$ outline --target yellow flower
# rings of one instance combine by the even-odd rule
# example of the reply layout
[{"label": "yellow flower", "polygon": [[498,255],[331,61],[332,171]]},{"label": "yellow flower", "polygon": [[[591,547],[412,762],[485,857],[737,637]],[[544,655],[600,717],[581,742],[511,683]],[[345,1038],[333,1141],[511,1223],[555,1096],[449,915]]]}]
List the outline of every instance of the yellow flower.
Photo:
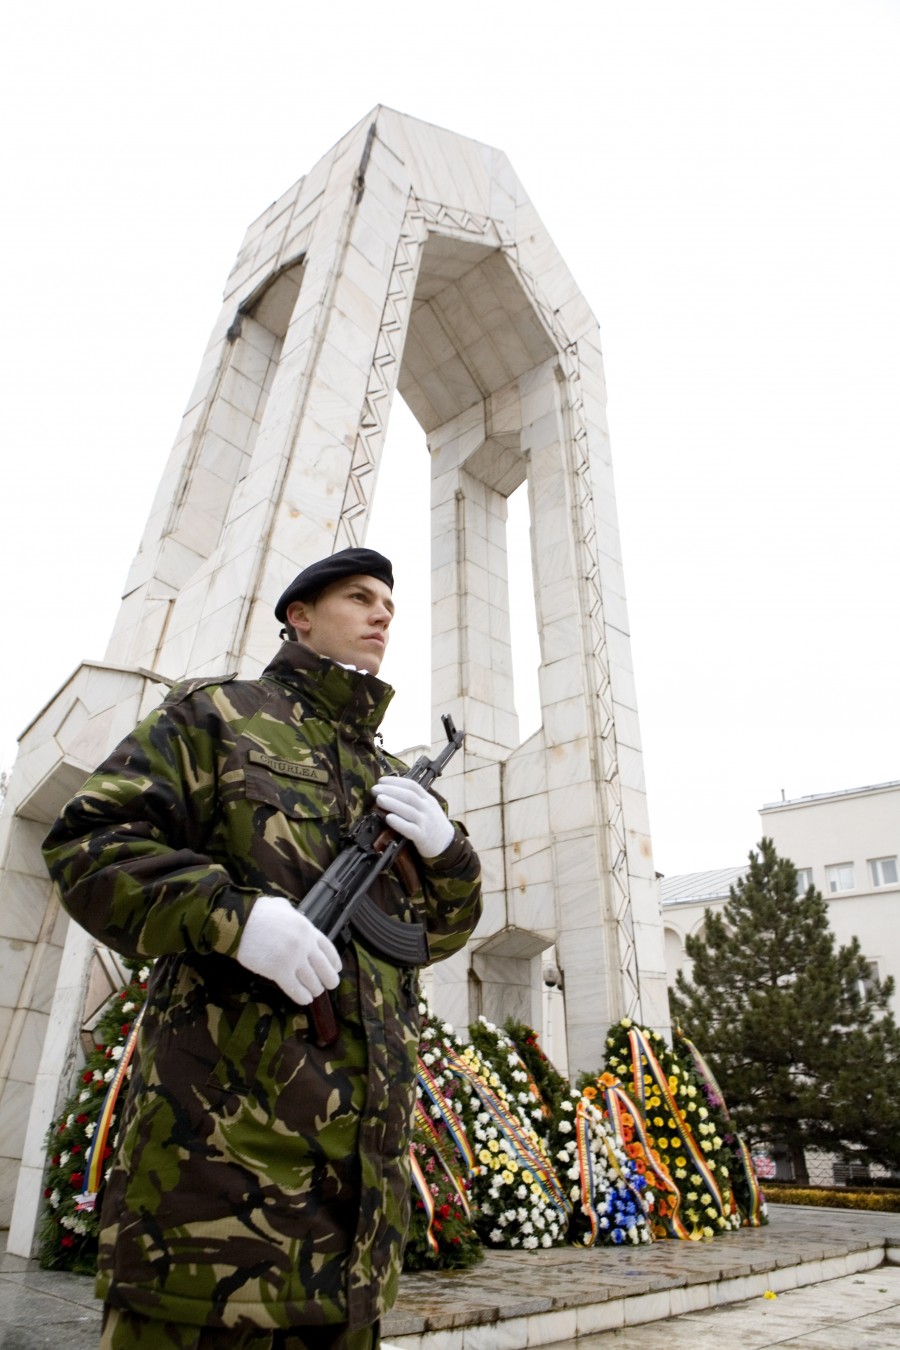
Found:
[{"label": "yellow flower", "polygon": [[687,1162],[686,1158],[680,1156],[675,1159],[676,1166],[680,1168],[684,1168],[687,1166]]},{"label": "yellow flower", "polygon": [[657,1128],[661,1128],[664,1123],[662,1118],[658,1116],[653,1118],[653,1123]]},{"label": "yellow flower", "polygon": [[669,1146],[669,1142],[668,1138],[662,1137],[658,1137],[656,1142],[659,1149],[666,1150]]},{"label": "yellow flower", "polygon": [[777,1298],[777,1294],[771,1290],[765,1290],[763,1297],[767,1300],[774,1300]]},{"label": "yellow flower", "polygon": [[514,1159],[508,1159],[507,1164],[507,1168],[510,1172],[514,1173],[518,1171],[518,1162]]},{"label": "yellow flower", "polygon": [[486,1149],[482,1149],[478,1155],[479,1161],[483,1164],[488,1164],[492,1161],[490,1152]]},{"label": "yellow flower", "polygon": [[675,1130],[678,1128],[676,1120],[670,1117],[668,1120],[668,1128],[671,1130]]},{"label": "yellow flower", "polygon": [[499,1149],[500,1146],[498,1141],[495,1139],[490,1139],[488,1143],[488,1147],[491,1152],[496,1153]]},{"label": "yellow flower", "polygon": [[534,1180],[534,1176],[529,1170],[525,1169],[522,1174],[522,1181],[527,1185],[531,1185]]},{"label": "yellow flower", "polygon": [[514,1180],[513,1175],[508,1169],[502,1171],[501,1175],[501,1179],[507,1184],[511,1184]]},{"label": "yellow flower", "polygon": [[541,1187],[536,1183],[531,1186],[531,1194],[536,1197],[540,1197],[542,1193]]}]

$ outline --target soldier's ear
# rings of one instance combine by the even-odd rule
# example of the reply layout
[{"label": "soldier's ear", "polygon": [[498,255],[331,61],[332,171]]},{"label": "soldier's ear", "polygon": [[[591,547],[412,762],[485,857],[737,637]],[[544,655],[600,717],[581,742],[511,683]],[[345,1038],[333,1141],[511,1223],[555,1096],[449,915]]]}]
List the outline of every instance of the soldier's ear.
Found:
[{"label": "soldier's ear", "polygon": [[294,600],[285,610],[287,622],[297,633],[306,633],[310,632],[311,622],[310,607],[306,601]]}]

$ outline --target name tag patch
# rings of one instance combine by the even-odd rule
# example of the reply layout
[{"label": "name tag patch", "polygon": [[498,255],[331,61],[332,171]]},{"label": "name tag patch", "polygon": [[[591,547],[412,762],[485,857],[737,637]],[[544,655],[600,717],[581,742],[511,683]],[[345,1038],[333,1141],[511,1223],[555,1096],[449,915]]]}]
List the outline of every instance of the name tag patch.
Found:
[{"label": "name tag patch", "polygon": [[329,777],[328,770],[317,768],[310,764],[305,764],[276,758],[259,751],[250,751],[248,757],[251,763],[261,765],[278,774],[307,781],[326,783]]}]

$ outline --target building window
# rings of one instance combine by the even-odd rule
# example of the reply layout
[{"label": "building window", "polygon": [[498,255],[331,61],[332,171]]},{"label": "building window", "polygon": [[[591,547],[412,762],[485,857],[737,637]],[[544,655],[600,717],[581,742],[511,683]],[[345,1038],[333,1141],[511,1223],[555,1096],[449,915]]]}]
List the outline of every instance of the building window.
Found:
[{"label": "building window", "polygon": [[826,866],[826,875],[829,892],[834,893],[855,889],[853,863],[843,863]]},{"label": "building window", "polygon": [[898,877],[897,856],[872,859],[868,863],[872,884],[877,887],[898,883]]},{"label": "building window", "polygon": [[798,897],[804,896],[809,888],[813,885],[813,877],[811,868],[797,869],[797,875],[796,892]]}]

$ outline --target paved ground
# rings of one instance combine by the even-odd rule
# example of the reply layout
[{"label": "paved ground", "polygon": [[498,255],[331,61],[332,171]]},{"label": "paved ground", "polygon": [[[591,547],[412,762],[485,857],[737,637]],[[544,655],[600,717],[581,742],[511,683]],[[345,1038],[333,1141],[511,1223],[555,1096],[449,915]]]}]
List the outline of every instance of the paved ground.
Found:
[{"label": "paved ground", "polygon": [[[880,1215],[773,1206],[768,1228],[747,1230],[704,1244],[661,1242],[645,1249],[552,1250],[538,1253],[490,1252],[481,1266],[459,1275],[432,1274],[403,1277],[400,1299],[386,1326],[386,1341],[405,1350],[523,1350],[527,1346],[597,1350],[625,1343],[639,1350],[761,1349],[778,1345],[794,1350],[900,1350],[900,1265],[884,1265],[885,1253],[900,1262],[900,1215]],[[97,1350],[100,1315],[89,1278],[38,1270],[35,1263],[0,1255],[0,1348],[7,1350]]]}]

